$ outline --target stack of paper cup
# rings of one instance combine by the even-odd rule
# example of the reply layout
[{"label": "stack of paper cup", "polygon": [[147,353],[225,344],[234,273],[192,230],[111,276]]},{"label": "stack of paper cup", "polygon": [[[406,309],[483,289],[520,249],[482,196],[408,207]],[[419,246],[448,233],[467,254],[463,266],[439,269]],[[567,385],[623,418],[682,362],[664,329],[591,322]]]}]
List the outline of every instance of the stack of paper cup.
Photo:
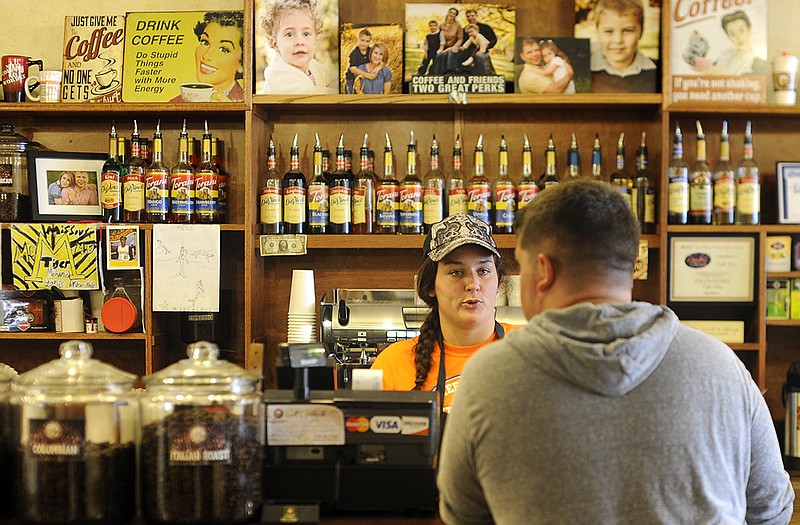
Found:
[{"label": "stack of paper cup", "polygon": [[292,281],[288,312],[288,320],[287,343],[307,343],[317,341],[316,297],[313,270],[293,270]]}]

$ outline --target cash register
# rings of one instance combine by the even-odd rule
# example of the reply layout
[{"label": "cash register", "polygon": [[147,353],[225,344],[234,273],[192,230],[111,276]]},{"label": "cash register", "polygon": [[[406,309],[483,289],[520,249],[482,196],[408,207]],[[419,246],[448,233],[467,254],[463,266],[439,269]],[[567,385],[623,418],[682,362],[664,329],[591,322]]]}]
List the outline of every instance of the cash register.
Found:
[{"label": "cash register", "polygon": [[324,343],[281,345],[279,359],[285,361],[287,357],[296,373],[293,388],[266,390],[264,394],[267,424],[267,449],[264,474],[265,504],[262,522],[279,523],[288,511],[296,519],[299,514],[317,511],[323,514],[333,514],[351,511],[378,511],[394,513],[434,512],[438,506],[434,467],[439,439],[439,408],[436,393],[415,391],[406,392],[341,389],[335,390],[315,390],[309,382],[309,369],[329,367],[329,350]]}]

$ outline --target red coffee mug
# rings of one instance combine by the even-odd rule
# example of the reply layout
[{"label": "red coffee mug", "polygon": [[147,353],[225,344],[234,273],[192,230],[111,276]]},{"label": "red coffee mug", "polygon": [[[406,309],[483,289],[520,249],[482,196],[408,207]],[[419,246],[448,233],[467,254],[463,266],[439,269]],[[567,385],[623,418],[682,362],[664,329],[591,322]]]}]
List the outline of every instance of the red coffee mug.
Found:
[{"label": "red coffee mug", "polygon": [[28,76],[28,68],[37,64],[40,70],[44,67],[42,60],[34,60],[27,56],[15,55],[6,55],[2,57],[2,82],[5,102],[24,102],[27,97],[25,82]]}]

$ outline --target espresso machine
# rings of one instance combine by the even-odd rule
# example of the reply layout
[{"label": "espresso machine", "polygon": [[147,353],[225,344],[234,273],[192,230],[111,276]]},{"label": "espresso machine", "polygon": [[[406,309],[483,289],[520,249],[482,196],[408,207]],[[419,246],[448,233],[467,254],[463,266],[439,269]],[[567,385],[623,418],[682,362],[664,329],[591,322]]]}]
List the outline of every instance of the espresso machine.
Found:
[{"label": "espresso machine", "polygon": [[[350,388],[352,370],[358,368],[369,368],[377,355],[386,347],[394,342],[415,337],[430,310],[417,296],[415,289],[355,289],[337,288],[326,293],[320,302],[320,331],[321,341],[327,344],[336,362],[337,388]],[[521,308],[517,306],[496,306],[496,318],[499,322],[523,326],[527,322]]]}]

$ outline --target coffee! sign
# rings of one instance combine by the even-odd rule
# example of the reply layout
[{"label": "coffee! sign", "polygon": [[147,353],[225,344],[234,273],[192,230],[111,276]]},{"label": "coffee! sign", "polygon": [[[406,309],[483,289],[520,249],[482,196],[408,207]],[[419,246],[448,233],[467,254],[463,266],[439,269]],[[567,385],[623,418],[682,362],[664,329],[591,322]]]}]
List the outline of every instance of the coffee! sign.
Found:
[{"label": "coffee! sign", "polygon": [[125,35],[125,16],[67,16],[65,23],[63,62],[63,76],[61,98],[63,102],[122,102],[123,50]]}]

